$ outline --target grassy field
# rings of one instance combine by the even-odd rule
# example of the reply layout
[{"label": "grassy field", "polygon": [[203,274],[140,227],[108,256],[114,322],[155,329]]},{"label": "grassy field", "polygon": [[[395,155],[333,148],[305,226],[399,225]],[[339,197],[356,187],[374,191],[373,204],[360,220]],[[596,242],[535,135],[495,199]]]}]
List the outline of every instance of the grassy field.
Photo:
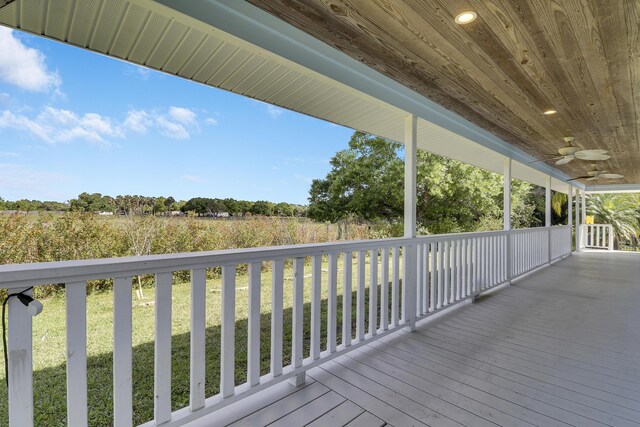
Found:
[{"label": "grassy field", "polygon": [[[64,294],[57,294],[44,301],[44,312],[35,318],[33,326],[35,425],[58,426],[66,425],[65,306]],[[89,424],[95,426],[112,425],[113,293],[108,289],[88,295],[87,305],[87,332]],[[153,400],[154,320],[153,287],[146,287],[144,301],[133,296],[133,387],[134,425],[151,420],[153,416]],[[173,287],[172,404],[174,410],[189,405],[189,362],[190,284],[176,280]],[[220,347],[221,282],[219,278],[207,281],[206,346],[206,396],[218,393],[219,379]],[[236,385],[246,381],[248,276],[240,271],[236,284]],[[261,300],[261,367],[263,375],[269,371],[270,338],[271,273],[265,268],[262,277]],[[284,365],[290,363],[293,270],[286,264],[284,288],[284,337],[283,341]],[[304,355],[309,356],[311,301],[311,267],[309,259],[305,266],[304,299]],[[327,297],[327,266],[325,257],[322,278],[322,348],[325,349]],[[340,256],[338,276],[338,342],[341,341],[341,325],[343,273],[343,260]],[[7,425],[6,387],[4,378],[0,378],[0,425]],[[355,310],[356,262],[353,258],[353,332],[355,337]],[[368,308],[369,271],[367,258],[367,288],[365,302]],[[4,376],[4,365],[0,375]]]}]

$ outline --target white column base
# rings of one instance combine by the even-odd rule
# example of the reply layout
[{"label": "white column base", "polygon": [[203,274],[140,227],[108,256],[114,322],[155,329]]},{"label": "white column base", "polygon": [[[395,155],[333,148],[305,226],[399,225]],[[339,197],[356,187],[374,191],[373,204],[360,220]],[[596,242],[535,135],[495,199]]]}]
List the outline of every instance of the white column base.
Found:
[{"label": "white column base", "polygon": [[306,382],[306,373],[301,373],[289,379],[289,383],[295,387],[299,387],[305,384]]}]

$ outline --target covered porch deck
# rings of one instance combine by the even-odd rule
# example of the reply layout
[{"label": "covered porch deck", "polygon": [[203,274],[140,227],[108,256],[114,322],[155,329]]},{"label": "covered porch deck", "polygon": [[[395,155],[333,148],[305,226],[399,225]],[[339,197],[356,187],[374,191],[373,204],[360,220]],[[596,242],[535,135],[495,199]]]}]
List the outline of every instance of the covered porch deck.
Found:
[{"label": "covered porch deck", "polygon": [[298,387],[282,383],[194,422],[190,426],[230,425],[239,426],[271,425],[358,426],[523,425],[625,426],[640,425],[640,370],[637,363],[640,339],[638,302],[640,298],[640,254],[598,251],[578,253],[481,297],[473,304],[468,304],[417,323],[415,332],[398,331],[310,370],[306,385]]}]

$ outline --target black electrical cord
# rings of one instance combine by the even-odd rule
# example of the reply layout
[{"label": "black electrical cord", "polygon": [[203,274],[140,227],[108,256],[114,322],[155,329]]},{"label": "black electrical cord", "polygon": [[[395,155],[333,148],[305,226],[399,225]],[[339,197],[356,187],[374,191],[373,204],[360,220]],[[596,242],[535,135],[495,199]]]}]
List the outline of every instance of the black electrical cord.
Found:
[{"label": "black electrical cord", "polygon": [[34,288],[32,286],[18,293],[8,294],[4,300],[2,306],[2,318],[3,340],[4,361],[5,369],[5,378],[8,390],[8,353],[6,333],[6,323],[5,316],[6,308],[8,301],[11,297],[18,297],[22,303],[26,306],[34,299],[24,293]]}]

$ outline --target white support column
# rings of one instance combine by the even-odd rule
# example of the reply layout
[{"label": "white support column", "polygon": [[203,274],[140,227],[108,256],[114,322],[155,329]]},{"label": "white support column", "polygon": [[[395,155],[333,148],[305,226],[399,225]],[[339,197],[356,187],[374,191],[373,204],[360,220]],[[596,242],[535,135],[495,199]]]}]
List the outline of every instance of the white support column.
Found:
[{"label": "white support column", "polygon": [[504,190],[503,202],[504,220],[504,230],[511,230],[511,168],[512,162],[510,158],[506,158],[504,161],[504,184],[503,182]]},{"label": "white support column", "polygon": [[570,184],[568,187],[567,197],[568,209],[568,223],[567,223],[569,227],[569,250],[571,247],[571,232],[573,224],[573,188]]},{"label": "white support column", "polygon": [[551,227],[551,176],[548,176],[546,180],[545,193],[545,227]]},{"label": "white support column", "polygon": [[[32,318],[23,304],[17,297],[12,297],[8,301],[8,412],[9,426],[33,426],[33,381],[32,374],[33,370],[32,355]],[[32,296],[32,290],[22,292],[28,296]]]},{"label": "white support column", "polygon": [[571,226],[573,225],[573,217],[572,219],[573,211],[573,187],[569,185],[569,189],[567,193],[568,201],[568,225]]},{"label": "white support column", "polygon": [[547,176],[546,184],[545,189],[545,227],[547,227],[547,260],[549,264],[551,260],[551,229],[550,231],[551,223],[551,176]]},{"label": "white support column", "polygon": [[[405,139],[404,200],[404,237],[416,238],[416,199],[417,177],[416,159],[417,155],[417,116],[411,115],[405,119]],[[402,306],[408,325],[407,330],[415,331],[416,306],[415,299],[417,282],[416,271],[417,265],[415,244],[408,244],[403,252],[403,262],[406,274],[403,276],[407,283],[403,283],[403,293],[407,291],[406,306]]]},{"label": "white support column", "polygon": [[580,216],[579,195],[579,189],[575,188],[575,196],[576,201],[575,206],[575,243],[576,251],[579,252],[581,244],[581,235]]},{"label": "white support column", "polygon": [[[504,159],[503,180],[503,216],[504,230],[507,231],[511,230],[511,172],[512,162],[510,158]],[[511,237],[509,233],[506,237],[506,252],[505,254],[506,260],[505,260],[507,280],[511,284]]]},{"label": "white support column", "polygon": [[582,204],[581,211],[581,224],[583,224],[583,226],[586,222],[586,190],[582,190],[582,197],[581,206]]}]

